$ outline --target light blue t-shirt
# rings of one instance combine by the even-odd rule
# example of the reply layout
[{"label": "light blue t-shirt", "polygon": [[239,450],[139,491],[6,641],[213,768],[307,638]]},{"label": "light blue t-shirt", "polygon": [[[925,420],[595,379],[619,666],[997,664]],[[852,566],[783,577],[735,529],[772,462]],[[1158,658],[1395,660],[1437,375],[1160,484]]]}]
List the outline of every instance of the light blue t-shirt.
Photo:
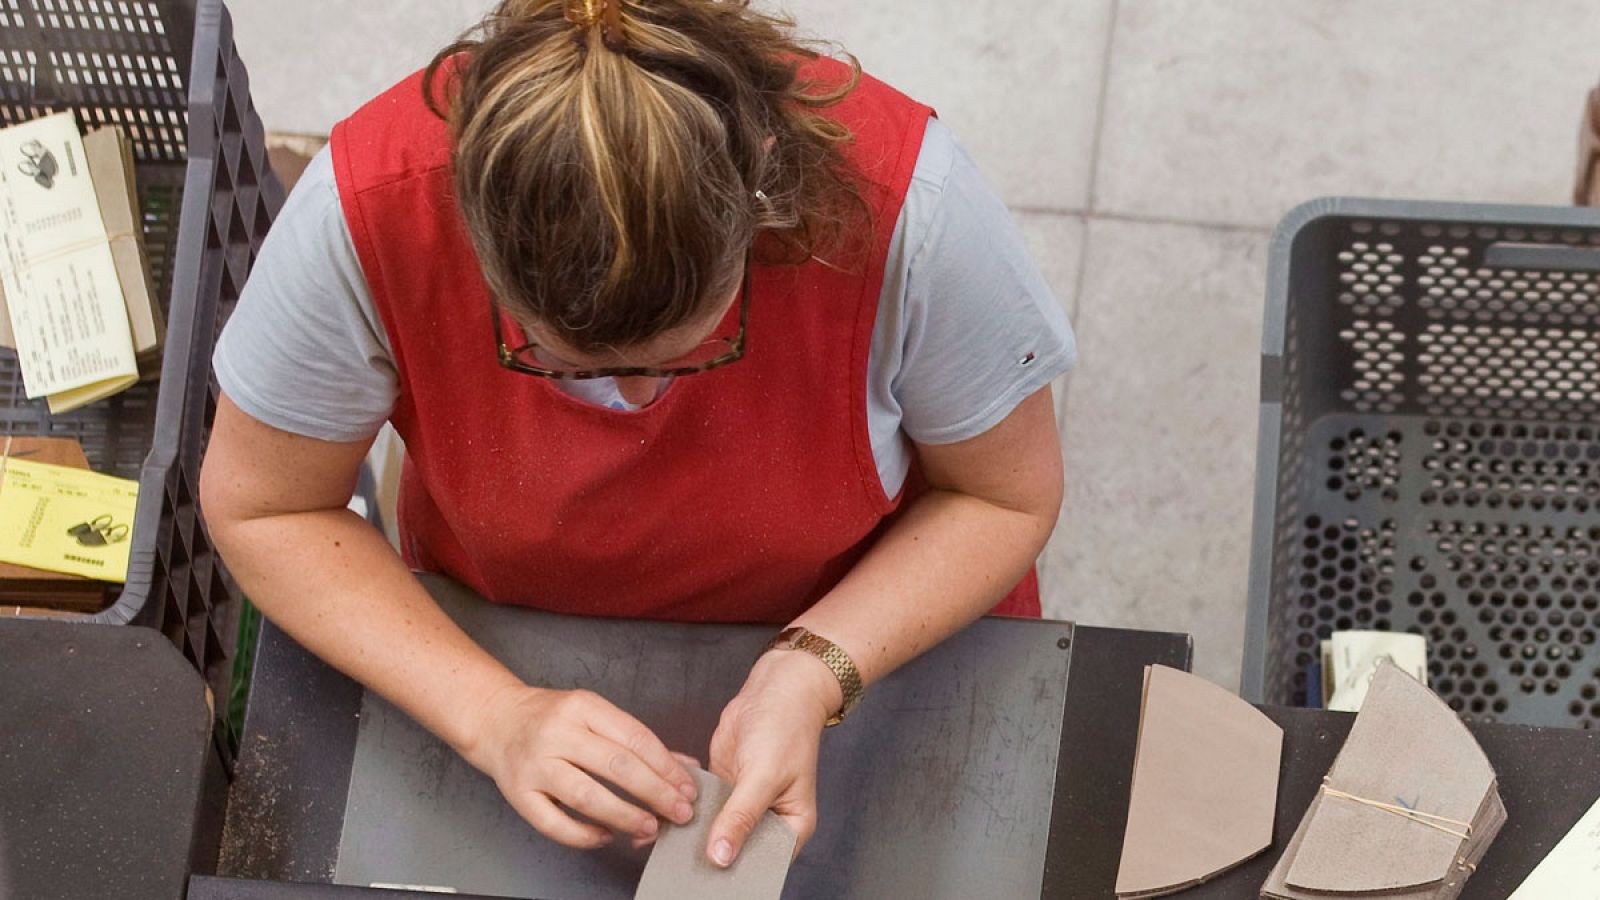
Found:
[{"label": "light blue t-shirt", "polygon": [[[927,130],[890,246],[870,353],[866,400],[873,455],[887,495],[899,494],[917,443],[948,444],[981,435],[1076,361],[1074,337],[1063,310],[1027,253],[1015,222],[945,126],[933,118]],[[308,437],[341,442],[369,440],[389,417],[398,394],[398,378],[386,334],[370,294],[340,205],[329,151],[325,147],[309,164],[273,226],[213,357],[220,386],[240,409],[269,426]],[[623,402],[608,379],[558,382],[579,397],[603,406]]]}]

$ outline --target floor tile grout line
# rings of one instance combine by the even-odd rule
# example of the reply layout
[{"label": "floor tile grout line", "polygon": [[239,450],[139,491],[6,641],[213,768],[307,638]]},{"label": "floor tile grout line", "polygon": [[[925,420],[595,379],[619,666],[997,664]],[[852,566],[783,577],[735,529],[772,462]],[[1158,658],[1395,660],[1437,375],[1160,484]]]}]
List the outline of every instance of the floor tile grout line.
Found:
[{"label": "floor tile grout line", "polygon": [[1183,227],[1212,230],[1270,235],[1276,229],[1274,225],[1258,225],[1235,222],[1226,222],[1192,219],[1186,219],[1181,217],[1107,212],[1085,213],[1085,219],[1115,222]]},{"label": "floor tile grout line", "polygon": [[[1089,261],[1090,230],[1085,218],[1078,249],[1079,260],[1075,275],[1074,294],[1071,301],[1071,314],[1069,320],[1075,332],[1082,312],[1083,298],[1083,289],[1086,282],[1086,271]],[[1067,397],[1070,392],[1070,379],[1064,386],[1062,402],[1062,410],[1066,411]]]},{"label": "floor tile grout line", "polygon": [[[1085,274],[1090,261],[1089,246],[1091,239],[1091,230],[1088,226],[1088,219],[1083,217],[1084,224],[1080,232],[1077,269],[1075,273],[1069,318],[1069,323],[1073,330],[1075,340],[1083,310],[1084,297],[1083,291],[1086,280]],[[1057,407],[1060,411],[1060,416],[1056,424],[1056,429],[1061,441],[1062,451],[1065,452],[1065,423],[1071,416],[1071,400],[1073,395],[1072,380],[1070,375],[1061,382],[1061,396],[1058,400]]]},{"label": "floor tile grout line", "polygon": [[1120,0],[1111,0],[1104,46],[1100,69],[1093,134],[1088,164],[1089,180],[1086,204],[1089,211],[1094,211],[1096,207],[1098,183],[1098,173],[1107,109],[1107,103]]},{"label": "floor tile grout line", "polygon": [[[1119,0],[1111,0],[1099,76],[1095,115],[1088,167],[1088,180],[1086,202],[1087,210],[1078,214],[1084,221],[1078,252],[1077,270],[1075,274],[1069,321],[1075,330],[1082,312],[1084,297],[1085,274],[1090,260],[1089,252],[1090,232],[1087,213],[1094,211],[1097,186],[1097,178],[1102,136],[1104,127],[1112,53],[1114,47]],[[1072,389],[1070,377],[1064,382],[1058,408],[1062,411],[1062,420],[1069,418]],[[1058,434],[1064,422],[1057,422]]]},{"label": "floor tile grout line", "polygon": [[1020,204],[1008,204],[1008,208],[1013,212],[1026,215],[1049,216],[1072,218],[1085,218],[1088,214],[1085,210],[1078,208],[1024,205]]},{"label": "floor tile grout line", "polygon": [[1269,224],[1257,225],[1253,224],[1130,213],[1119,213],[1103,211],[1093,212],[1075,208],[1040,207],[1023,205],[1010,205],[1010,209],[1015,213],[1024,215],[1082,219],[1086,221],[1103,221],[1183,227],[1238,232],[1271,234],[1276,226]]}]

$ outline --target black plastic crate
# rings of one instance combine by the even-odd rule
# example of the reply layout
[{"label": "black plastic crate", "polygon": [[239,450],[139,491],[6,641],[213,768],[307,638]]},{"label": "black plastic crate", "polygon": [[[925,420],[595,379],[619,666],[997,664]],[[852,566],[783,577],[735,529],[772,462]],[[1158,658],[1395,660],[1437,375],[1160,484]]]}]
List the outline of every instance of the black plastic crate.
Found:
[{"label": "black plastic crate", "polygon": [[70,414],[51,417],[43,400],[25,400],[15,353],[0,350],[0,420],[6,432],[77,438],[95,469],[141,482],[128,579],[113,606],[82,621],[145,626],[161,630],[208,680],[219,709],[227,708],[240,593],[212,547],[198,505],[198,474],[218,395],[209,360],[217,334],[234,305],[262,240],[283,199],[283,190],[268,166],[262,125],[251,103],[245,69],[234,48],[230,17],[220,0],[0,0],[0,124],[14,124],[57,110],[74,110],[82,127],[117,124],[132,138],[147,247],[169,330],[160,379]]},{"label": "black plastic crate", "polygon": [[1311,202],[1288,214],[1272,240],[1264,331],[1255,518],[1242,694],[1255,701],[1302,705],[1318,642],[1338,628],[1414,631],[1429,641],[1431,687],[1468,719],[1600,728],[1600,349],[1600,212],[1584,209],[1448,204],[1335,198]]}]

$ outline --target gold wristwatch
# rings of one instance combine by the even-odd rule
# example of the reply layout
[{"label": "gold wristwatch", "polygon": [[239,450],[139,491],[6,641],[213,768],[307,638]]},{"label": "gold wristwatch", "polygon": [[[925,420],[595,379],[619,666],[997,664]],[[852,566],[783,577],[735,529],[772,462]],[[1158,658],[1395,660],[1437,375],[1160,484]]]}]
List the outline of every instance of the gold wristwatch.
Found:
[{"label": "gold wristwatch", "polygon": [[858,669],[845,651],[837,645],[803,627],[795,626],[783,630],[766,645],[762,653],[772,650],[801,650],[818,658],[832,671],[839,683],[843,699],[840,709],[826,723],[827,727],[837,725],[847,716],[860,701],[864,690]]}]

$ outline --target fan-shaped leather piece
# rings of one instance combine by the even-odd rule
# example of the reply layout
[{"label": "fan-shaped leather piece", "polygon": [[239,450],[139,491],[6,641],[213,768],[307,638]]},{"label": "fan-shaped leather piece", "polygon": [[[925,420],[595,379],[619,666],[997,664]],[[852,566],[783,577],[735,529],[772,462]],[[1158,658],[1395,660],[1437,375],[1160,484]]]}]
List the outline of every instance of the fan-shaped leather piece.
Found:
[{"label": "fan-shaped leather piece", "polygon": [[1202,678],[1163,666],[1146,667],[1144,696],[1128,818],[1116,888],[1119,898],[1156,897],[1200,883],[1262,852],[1272,841],[1283,730],[1244,700]]},{"label": "fan-shaped leather piece", "polygon": [[[1428,689],[1392,665],[1380,665],[1362,709],[1328,777],[1328,786],[1350,794],[1468,823],[1474,821],[1496,781],[1491,765],[1456,713]],[[1465,840],[1393,813],[1325,793],[1315,802],[1285,881],[1292,888],[1319,892],[1378,892],[1417,888],[1442,881],[1463,850]],[[1464,832],[1463,826],[1444,824],[1448,828]]]}]

